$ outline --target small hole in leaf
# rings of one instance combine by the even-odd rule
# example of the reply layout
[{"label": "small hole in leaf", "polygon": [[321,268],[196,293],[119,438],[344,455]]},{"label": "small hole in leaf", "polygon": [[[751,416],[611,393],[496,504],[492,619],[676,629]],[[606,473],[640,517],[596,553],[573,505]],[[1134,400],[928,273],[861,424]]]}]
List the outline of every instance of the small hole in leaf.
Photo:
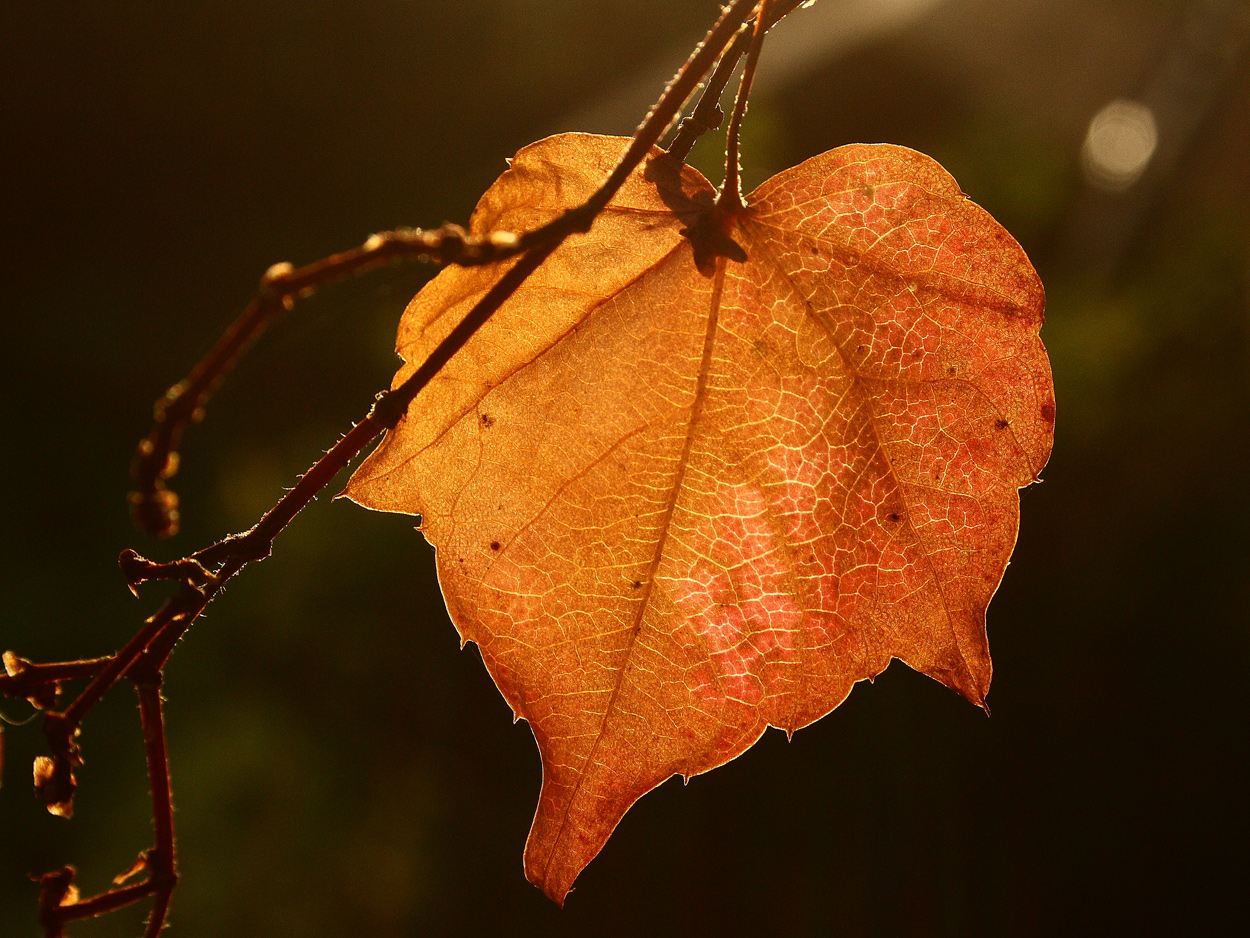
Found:
[{"label": "small hole in leaf", "polygon": [[491,428],[495,423],[495,418],[489,414],[484,413],[480,415],[480,423],[483,428]]},{"label": "small hole in leaf", "polygon": [[490,549],[493,551],[497,551],[501,549],[501,543],[498,541],[492,541],[490,544]]},{"label": "small hole in leaf", "polygon": [[641,587],[642,585],[641,581],[635,579],[632,583],[632,588],[637,589]]},{"label": "small hole in leaf", "polygon": [[995,420],[995,428],[1000,431],[1006,429],[1009,425],[1007,421],[1002,419]]}]

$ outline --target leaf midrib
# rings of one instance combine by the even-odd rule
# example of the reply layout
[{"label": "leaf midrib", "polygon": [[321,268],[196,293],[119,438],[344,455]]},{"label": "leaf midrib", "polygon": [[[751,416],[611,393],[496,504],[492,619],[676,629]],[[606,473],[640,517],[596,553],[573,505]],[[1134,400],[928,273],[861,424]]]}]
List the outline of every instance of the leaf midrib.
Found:
[{"label": "leaf midrib", "polygon": [[659,528],[660,532],[638,605],[638,609],[618,676],[600,722],[599,730],[564,806],[558,830],[552,841],[544,867],[544,880],[557,853],[574,803],[603,739],[628,671],[633,652],[654,587],[655,578],[662,560],[674,513],[682,490],[706,396],[718,324],[721,300],[725,277],[726,259],[718,259],[712,287],[703,351],[696,382],[696,387],[682,452],[671,488],[667,506]]}]

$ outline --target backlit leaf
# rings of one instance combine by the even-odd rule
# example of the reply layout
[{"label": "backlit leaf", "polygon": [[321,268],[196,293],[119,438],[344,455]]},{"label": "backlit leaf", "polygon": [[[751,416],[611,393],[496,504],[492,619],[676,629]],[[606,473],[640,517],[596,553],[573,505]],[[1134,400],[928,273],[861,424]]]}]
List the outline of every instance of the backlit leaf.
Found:
[{"label": "backlit leaf", "polygon": [[[450,613],[464,640],[475,642],[504,698],[531,726],[542,754],[543,786],[525,857],[527,876],[559,902],[635,799],[676,773],[688,776],[722,765],[748,749],[770,725],[791,731],[819,719],[896,657],[982,705],[991,679],[984,615],[1017,538],[1019,489],[1036,479],[1050,453],[1055,409],[1049,365],[1038,334],[1043,318],[1043,288],[1019,245],[930,158],[896,145],[852,145],[816,157],[763,183],[735,218],[713,213],[713,189],[698,172],[657,153],[636,172],[587,234],[569,239],[446,367],[352,478],[346,494],[367,507],[422,515]],[[623,139],[564,134],[527,147],[480,201],[472,231],[530,230],[583,200],[608,173],[628,143]],[[503,272],[498,266],[443,271],[410,304],[398,333],[402,381]]]}]

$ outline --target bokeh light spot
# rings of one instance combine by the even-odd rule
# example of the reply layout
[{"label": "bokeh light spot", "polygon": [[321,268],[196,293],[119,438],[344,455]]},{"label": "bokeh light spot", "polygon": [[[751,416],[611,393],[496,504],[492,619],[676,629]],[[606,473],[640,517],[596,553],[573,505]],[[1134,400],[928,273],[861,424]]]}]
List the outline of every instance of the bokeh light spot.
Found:
[{"label": "bokeh light spot", "polygon": [[1157,126],[1153,112],[1144,104],[1124,99],[1115,99],[1099,111],[1091,121],[1082,150],[1082,164],[1088,181],[1099,188],[1109,191],[1118,192],[1126,190],[1136,182],[1148,165],[1156,149],[1158,140]]}]

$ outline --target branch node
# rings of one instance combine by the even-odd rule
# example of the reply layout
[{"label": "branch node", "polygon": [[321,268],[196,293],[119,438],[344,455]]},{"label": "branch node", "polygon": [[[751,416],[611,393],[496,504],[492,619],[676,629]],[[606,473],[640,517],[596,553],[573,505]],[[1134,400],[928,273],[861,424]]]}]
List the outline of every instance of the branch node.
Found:
[{"label": "branch node", "polygon": [[601,190],[580,206],[565,211],[559,219],[560,226],[566,233],[586,233],[590,231],[601,210],[606,206],[614,192],[610,193]]},{"label": "branch node", "polygon": [[132,549],[127,548],[120,553],[118,561],[129,588],[134,595],[138,596],[138,586],[150,580],[180,580],[196,590],[202,590],[212,578],[212,574],[195,558],[187,558],[169,563],[157,563],[144,558]]},{"label": "branch node", "polygon": [[394,429],[403,417],[407,409],[407,405],[400,395],[391,390],[379,392],[375,397],[375,402],[370,413],[371,417],[388,430]]},{"label": "branch node", "polygon": [[290,281],[295,271],[294,265],[289,262],[280,262],[272,265],[262,276],[260,283],[260,292],[268,299],[274,302],[281,302],[285,305],[289,292]]},{"label": "branch node", "polygon": [[61,689],[59,680],[39,680],[35,675],[35,669],[31,662],[10,651],[5,651],[2,660],[7,681],[0,682],[0,689],[8,696],[24,696],[30,704],[40,710],[50,710],[55,707]]},{"label": "branch node", "polygon": [[159,690],[163,684],[162,661],[151,655],[150,650],[144,652],[128,672],[127,676],[137,688],[153,688]]},{"label": "branch node", "polygon": [[449,223],[434,232],[435,247],[434,252],[436,258],[443,263],[447,263],[459,258],[464,254],[467,241],[467,234],[461,226]]},{"label": "branch node", "polygon": [[45,933],[45,938],[62,938],[64,931],[62,908],[78,901],[78,889],[72,884],[77,872],[73,866],[67,865],[58,870],[43,874],[37,880],[40,884],[38,920]]},{"label": "branch node", "polygon": [[711,110],[706,120],[701,117],[697,111],[683,119],[678,126],[678,135],[691,134],[698,136],[717,130],[723,123],[725,115],[723,109],[717,104]]}]

